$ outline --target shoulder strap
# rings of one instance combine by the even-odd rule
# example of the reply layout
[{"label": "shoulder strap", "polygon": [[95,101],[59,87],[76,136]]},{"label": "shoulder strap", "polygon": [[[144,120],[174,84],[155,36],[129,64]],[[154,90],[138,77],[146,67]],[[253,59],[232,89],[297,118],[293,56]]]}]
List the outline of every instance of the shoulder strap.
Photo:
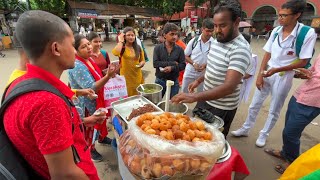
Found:
[{"label": "shoulder strap", "polygon": [[299,57],[303,43],[305,39],[306,35],[311,28],[312,27],[308,26],[304,25],[304,27],[303,25],[297,37],[296,42],[296,53],[298,57]]},{"label": "shoulder strap", "polygon": [[278,35],[279,31],[280,30],[282,26],[278,26],[276,30],[275,31],[274,37],[273,40],[274,41]]},{"label": "shoulder strap", "polygon": [[196,36],[194,39],[193,43],[192,44],[192,50],[195,48],[198,42],[199,36]]},{"label": "shoulder strap", "polygon": [[100,50],[101,54],[103,55],[106,60],[107,58],[107,56],[106,51],[102,50]]},{"label": "shoulder strap", "polygon": [[[2,106],[1,107],[7,104],[15,98],[21,95],[29,92],[38,91],[47,91],[52,93],[58,96],[64,100],[67,104],[69,106],[73,106],[73,104],[71,100],[70,100],[58,90],[50,84],[45,81],[42,80],[37,78],[31,78],[33,79],[29,79],[17,84],[1,102]],[[8,87],[4,93],[5,94],[7,93]]]},{"label": "shoulder strap", "polygon": [[[7,87],[4,93],[1,101],[0,114],[0,130],[3,130],[5,133],[4,128],[4,123],[3,118],[5,110],[10,103],[17,97],[21,95],[25,94],[29,92],[40,91],[47,91],[52,93],[58,96],[64,100],[70,109],[70,113],[72,113],[71,108],[74,105],[72,101],[64,95],[57,89],[47,82],[37,78],[33,78],[21,82],[14,86],[7,96],[5,96],[10,86],[10,85]],[[80,162],[80,157],[77,152],[77,151],[74,146],[75,145],[71,145],[72,149],[74,158],[74,162],[76,163]],[[72,135],[74,131],[74,125],[72,122]]]},{"label": "shoulder strap", "polygon": [[50,84],[40,79],[34,78],[23,81],[15,86],[13,88],[5,98],[6,93],[9,88],[6,88],[1,101],[0,115],[1,123],[1,130],[4,126],[3,121],[3,115],[6,108],[10,103],[13,100],[17,97],[26,93],[36,91],[47,91],[57,95],[65,101],[69,107],[73,106],[73,104],[71,100],[70,100],[65,96],[58,90]]},{"label": "shoulder strap", "polygon": [[109,56],[105,50],[100,50],[101,53],[104,57],[107,63],[108,66],[110,64],[110,60]]}]

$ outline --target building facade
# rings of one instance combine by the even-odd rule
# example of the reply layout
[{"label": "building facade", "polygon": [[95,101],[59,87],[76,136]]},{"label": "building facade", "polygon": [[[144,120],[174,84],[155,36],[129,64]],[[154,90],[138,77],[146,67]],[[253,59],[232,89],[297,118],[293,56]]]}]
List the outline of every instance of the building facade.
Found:
[{"label": "building facade", "polygon": [[[274,10],[273,14],[275,13],[277,14],[282,4],[283,4],[288,0],[240,0],[240,2],[242,6],[243,11],[244,11],[248,18],[255,18],[253,17],[263,13],[270,8]],[[305,12],[309,15],[316,17],[320,16],[320,1],[318,0],[308,0],[307,3],[307,11],[309,12]]]},{"label": "building facade", "polygon": [[[276,26],[277,24],[277,18],[278,12],[281,7],[281,5],[285,3],[287,0],[240,0],[240,2],[242,6],[243,13],[245,17],[244,18],[252,24],[257,30],[259,32],[263,31],[265,26],[268,25]],[[318,18],[320,17],[320,0],[308,0],[307,2],[307,6],[301,20],[302,22],[303,23],[307,25],[311,25],[313,19]]]},{"label": "building facade", "polygon": [[[271,26],[277,26],[277,18],[278,12],[281,7],[287,0],[239,0],[242,6],[243,13],[242,18],[252,24],[257,30],[259,32],[263,31],[266,25]],[[209,17],[211,13],[208,12],[213,10],[211,9],[208,0],[207,2],[198,7],[193,6],[191,3],[187,2],[185,4],[184,11],[175,14],[171,17],[171,21],[177,21],[185,19],[193,19],[193,17],[200,18],[205,18]],[[307,0],[307,6],[304,13],[301,22],[307,25],[311,25],[313,19],[320,18],[320,0]]]}]

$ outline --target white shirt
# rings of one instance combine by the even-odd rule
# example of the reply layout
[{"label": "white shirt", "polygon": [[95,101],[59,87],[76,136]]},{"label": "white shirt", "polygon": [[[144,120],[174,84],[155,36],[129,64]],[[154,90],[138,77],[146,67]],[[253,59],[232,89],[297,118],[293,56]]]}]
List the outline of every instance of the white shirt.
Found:
[{"label": "white shirt", "polygon": [[249,97],[251,88],[254,80],[254,76],[256,71],[258,58],[257,55],[253,54],[252,53],[252,57],[248,68],[245,73],[251,75],[251,77],[247,79],[244,79],[242,85],[241,84],[240,95],[240,101],[242,101],[247,102]]},{"label": "white shirt", "polygon": [[[211,45],[214,40],[212,37],[205,43],[202,41],[201,36],[203,35],[200,35],[196,44],[196,45],[192,51],[192,46],[195,39],[195,38],[189,41],[185,50],[185,55],[190,57],[192,60],[194,62],[200,65],[206,64],[207,62],[207,56],[211,47]],[[190,72],[186,74],[190,74],[193,78],[194,77],[204,72],[200,72],[196,71],[192,64],[188,63],[186,66],[185,71],[185,75],[187,71]]]},{"label": "white shirt", "polygon": [[[267,52],[271,53],[271,58],[268,63],[269,66],[277,68],[289,65],[295,60],[298,58],[296,54],[296,39],[303,25],[303,24],[298,22],[293,30],[289,36],[287,36],[283,41],[283,27],[278,28],[278,27],[274,28],[266,44],[263,49]],[[316,35],[315,31],[312,27],[306,35],[299,56],[300,59],[307,59],[312,57],[312,54],[313,50],[316,40]],[[278,32],[278,36],[276,38],[275,35],[276,32]]]},{"label": "white shirt", "polygon": [[142,48],[142,43],[140,39],[136,36],[136,40],[138,45]]}]

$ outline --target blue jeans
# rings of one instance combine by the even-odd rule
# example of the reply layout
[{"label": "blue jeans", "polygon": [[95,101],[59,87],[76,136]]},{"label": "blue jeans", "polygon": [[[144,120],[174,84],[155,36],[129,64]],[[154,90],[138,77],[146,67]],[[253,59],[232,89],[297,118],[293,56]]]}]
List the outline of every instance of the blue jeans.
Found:
[{"label": "blue jeans", "polygon": [[[171,87],[170,100],[174,95],[178,94],[179,90],[179,83],[177,78],[174,82],[174,85],[172,86]],[[161,85],[163,87],[162,96],[163,97],[165,95],[166,91],[166,80],[164,79],[156,78],[155,83]]]},{"label": "blue jeans", "polygon": [[320,108],[308,106],[298,103],[295,97],[293,95],[288,105],[288,108],[286,113],[285,126],[282,133],[283,142],[283,146],[281,151],[281,155],[287,160],[290,162],[292,162],[299,156],[300,152],[300,139],[302,132],[307,125],[320,114]]}]

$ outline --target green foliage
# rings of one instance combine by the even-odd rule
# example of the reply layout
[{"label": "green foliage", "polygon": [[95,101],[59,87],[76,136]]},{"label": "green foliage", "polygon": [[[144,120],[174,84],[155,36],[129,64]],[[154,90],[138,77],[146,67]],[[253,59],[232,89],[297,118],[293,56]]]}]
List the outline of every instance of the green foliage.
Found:
[{"label": "green foliage", "polygon": [[66,12],[65,11],[65,5],[66,1],[64,0],[30,0],[31,5],[31,9],[35,10],[36,9],[47,11],[61,17],[63,17]]},{"label": "green foliage", "polygon": [[171,16],[175,13],[180,12],[184,10],[184,6],[186,1],[184,0],[172,1],[174,0],[163,0],[162,3],[162,13],[167,15]]},{"label": "green foliage", "polygon": [[19,4],[19,0],[0,0],[0,9],[11,10],[12,10]]},{"label": "green foliage", "polygon": [[[153,8],[159,10],[160,13],[171,17],[175,13],[180,12],[184,10],[184,5],[188,0],[74,0],[78,2],[87,1],[99,3],[121,4],[122,5],[135,6]],[[39,9],[50,12],[59,16],[63,17],[66,12],[65,6],[66,4],[66,0],[30,0],[31,9]],[[0,0],[0,8],[5,9],[13,9],[18,3],[19,5],[19,0]],[[193,3],[197,6],[202,4],[207,0],[190,0],[188,1]],[[212,1],[219,1],[217,0],[209,0]],[[23,5],[26,7],[26,4]]]},{"label": "green foliage", "polygon": [[[177,12],[183,11],[185,3],[188,0],[175,0],[177,1],[171,0],[91,0],[91,2],[103,3],[118,4],[123,5],[134,6],[143,7],[152,8],[156,9],[160,11],[160,13],[165,14],[170,16]],[[79,1],[84,1],[82,0],[76,0]]]}]

